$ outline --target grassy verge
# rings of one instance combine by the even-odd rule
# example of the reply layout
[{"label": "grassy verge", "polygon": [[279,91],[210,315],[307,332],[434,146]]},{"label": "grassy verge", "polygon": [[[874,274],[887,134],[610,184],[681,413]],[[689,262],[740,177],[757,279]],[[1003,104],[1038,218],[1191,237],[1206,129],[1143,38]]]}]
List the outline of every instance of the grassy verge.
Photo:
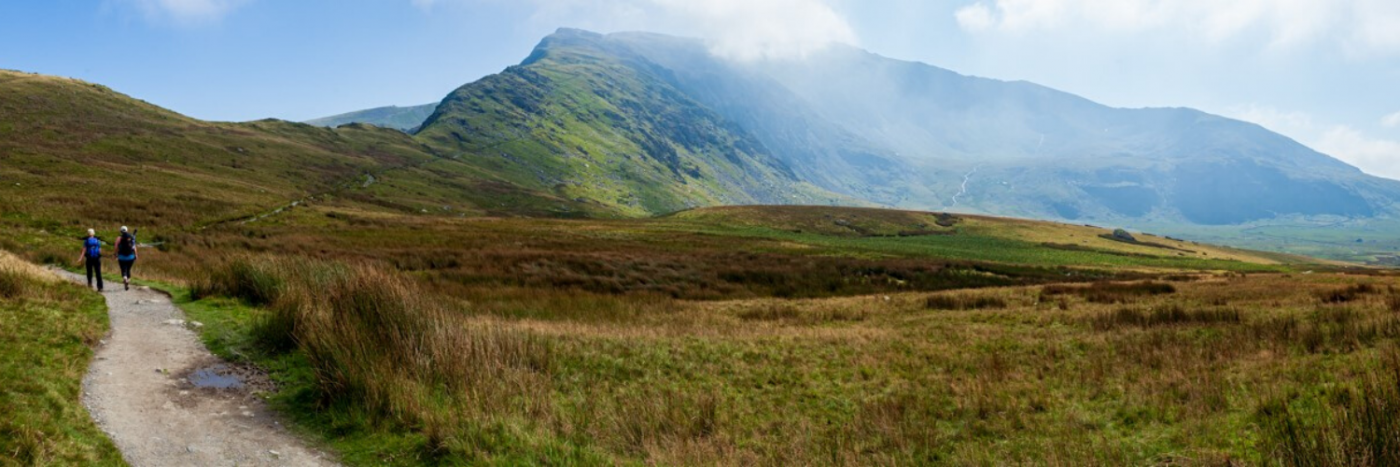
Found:
[{"label": "grassy verge", "polygon": [[47,273],[0,251],[0,382],[0,461],[0,465],[125,465],[115,445],[96,427],[80,400],[82,378],[93,355],[92,348],[108,328],[107,308],[101,297],[76,286],[61,282]]}]

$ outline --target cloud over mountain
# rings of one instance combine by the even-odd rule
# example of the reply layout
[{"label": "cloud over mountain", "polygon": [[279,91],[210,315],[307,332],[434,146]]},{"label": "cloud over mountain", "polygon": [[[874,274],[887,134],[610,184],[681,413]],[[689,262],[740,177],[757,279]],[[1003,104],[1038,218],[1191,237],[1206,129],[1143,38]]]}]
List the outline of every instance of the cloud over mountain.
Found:
[{"label": "cloud over mountain", "polygon": [[982,33],[1027,34],[1042,32],[1088,30],[1125,34],[1171,31],[1183,32],[1192,39],[1214,43],[1249,37],[1272,49],[1324,43],[1355,54],[1400,53],[1400,3],[1382,0],[1340,0],[1323,2],[1306,0],[1242,0],[1227,2],[1208,0],[979,0],[955,12],[958,25],[966,31]]},{"label": "cloud over mountain", "polygon": [[[856,44],[857,38],[853,25],[826,0],[525,0],[534,9],[532,21],[547,28],[565,26],[607,31],[648,30],[705,38],[716,55],[738,60],[752,60],[766,58],[801,58],[835,43]],[[410,0],[417,6],[427,8],[454,2],[469,4],[493,3],[501,0]]]},{"label": "cloud over mountain", "polygon": [[191,25],[218,21],[237,8],[249,2],[249,0],[122,0],[122,2],[138,8],[152,20],[171,21],[181,25]]}]

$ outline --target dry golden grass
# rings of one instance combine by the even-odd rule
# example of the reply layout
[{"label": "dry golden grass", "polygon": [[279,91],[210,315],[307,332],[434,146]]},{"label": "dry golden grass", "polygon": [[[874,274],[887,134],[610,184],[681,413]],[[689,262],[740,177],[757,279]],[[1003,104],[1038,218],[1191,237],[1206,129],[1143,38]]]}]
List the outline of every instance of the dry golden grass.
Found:
[{"label": "dry golden grass", "polygon": [[[1400,339],[1400,315],[1391,309],[1395,277],[1332,274],[1221,276],[1172,284],[1170,294],[1125,294],[1123,300],[1100,300],[1089,294],[1046,295],[1039,286],[807,299],[770,298],[714,301],[652,299],[666,304],[630,308],[624,295],[611,308],[599,297],[571,317],[566,291],[536,290],[536,303],[515,295],[516,306],[560,307],[536,315],[494,312],[483,290],[471,300],[434,300],[414,282],[370,267],[254,260],[254,268],[284,279],[270,307],[293,318],[278,323],[311,358],[328,408],[352,401],[425,436],[424,457],[446,462],[521,459],[550,462],[710,465],[958,465],[1289,464],[1278,453],[1278,404],[1330,406],[1333,393],[1356,391],[1353,376],[1365,374],[1379,348]],[[1343,303],[1326,301],[1334,291],[1353,291],[1367,284]],[[931,295],[943,303],[998,306],[928,307]]]},{"label": "dry golden grass", "polygon": [[0,273],[21,275],[30,280],[46,283],[55,283],[60,280],[56,275],[7,251],[0,250]]}]

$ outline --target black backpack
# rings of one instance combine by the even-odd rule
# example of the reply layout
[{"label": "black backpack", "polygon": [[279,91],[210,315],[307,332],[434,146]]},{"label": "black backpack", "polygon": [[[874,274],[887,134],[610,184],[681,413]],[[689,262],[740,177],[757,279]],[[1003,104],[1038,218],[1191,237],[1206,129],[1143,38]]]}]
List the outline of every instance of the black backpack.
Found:
[{"label": "black backpack", "polygon": [[117,243],[117,255],[128,256],[135,254],[135,236],[128,233],[122,233],[122,234]]}]

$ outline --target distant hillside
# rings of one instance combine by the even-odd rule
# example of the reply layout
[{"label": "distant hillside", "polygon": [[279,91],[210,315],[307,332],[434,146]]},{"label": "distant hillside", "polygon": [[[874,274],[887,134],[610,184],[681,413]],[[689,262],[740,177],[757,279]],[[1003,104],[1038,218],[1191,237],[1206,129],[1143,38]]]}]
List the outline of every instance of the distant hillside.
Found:
[{"label": "distant hillside", "polygon": [[357,123],[367,124],[404,131],[415,131],[433,112],[437,108],[437,103],[406,107],[390,106],[358,111],[306,121],[305,123],[313,125],[332,128],[346,124]]},{"label": "distant hillside", "polygon": [[944,205],[952,206],[951,194],[961,192],[956,207],[988,212],[1058,219],[1131,222],[1142,220],[1209,225],[1239,224],[1288,216],[1370,217],[1389,212],[1393,200],[1400,196],[1400,182],[1371,177],[1344,163],[1256,125],[1187,109],[1116,109],[1032,83],[1000,81],[966,76],[924,64],[893,60],[849,47],[836,47],[803,60],[761,63],[752,67],[802,97],[830,121],[898,153],[916,165],[932,168],[960,168],[936,181]]}]

